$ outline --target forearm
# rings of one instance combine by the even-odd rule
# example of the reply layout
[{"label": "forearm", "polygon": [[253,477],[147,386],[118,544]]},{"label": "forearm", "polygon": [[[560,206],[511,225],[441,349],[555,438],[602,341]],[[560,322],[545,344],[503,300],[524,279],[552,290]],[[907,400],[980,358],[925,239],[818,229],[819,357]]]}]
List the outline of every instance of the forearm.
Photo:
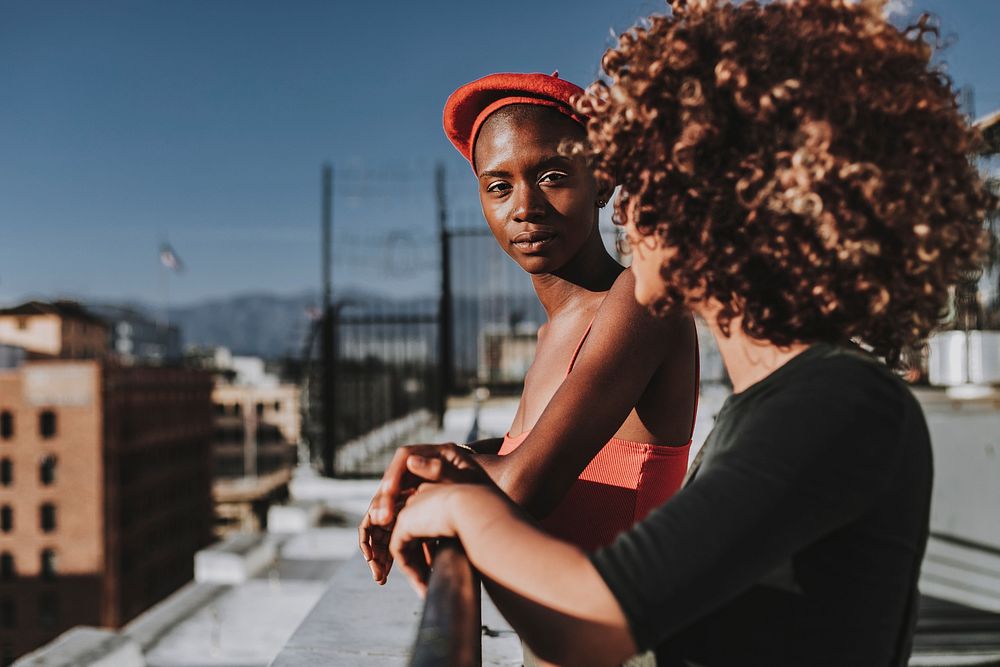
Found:
[{"label": "forearm", "polygon": [[456,532],[474,566],[480,571],[497,606],[521,637],[540,658],[559,664],[586,665],[616,665],[635,651],[624,616],[615,599],[586,555],[576,547],[551,537],[529,522],[517,509],[493,492],[480,488],[464,489],[461,500],[452,503]]},{"label": "forearm", "polygon": [[474,458],[495,484],[515,503],[536,519],[544,518],[563,498],[576,478],[575,470],[548,469],[545,475],[519,459],[520,454],[516,451],[508,455],[475,454]]}]

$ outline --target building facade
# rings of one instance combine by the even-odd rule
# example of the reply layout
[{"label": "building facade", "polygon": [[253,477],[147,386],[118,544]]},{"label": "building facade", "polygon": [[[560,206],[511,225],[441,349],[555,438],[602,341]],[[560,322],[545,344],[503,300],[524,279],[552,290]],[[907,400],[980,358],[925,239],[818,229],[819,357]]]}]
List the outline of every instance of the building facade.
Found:
[{"label": "building facade", "polygon": [[126,364],[148,364],[157,365],[180,362],[183,356],[182,338],[180,330],[177,326],[154,321],[145,315],[132,308],[111,305],[93,304],[88,306],[88,310],[105,320],[109,328],[109,349],[116,359]]},{"label": "building facade", "polygon": [[14,307],[0,310],[0,344],[20,347],[35,357],[53,357],[67,359],[101,359],[108,355],[109,328],[105,322],[76,303],[69,301],[41,302],[33,301]]},{"label": "building facade", "polygon": [[217,373],[212,396],[214,407],[214,438],[212,447],[216,522],[216,535],[220,537],[237,530],[252,531],[262,529],[268,507],[288,496],[288,484],[296,462],[302,424],[300,390],[297,385],[280,383],[277,377],[265,372],[263,360],[238,356],[231,359],[227,369],[229,373]]},{"label": "building facade", "polygon": [[194,553],[211,539],[210,441],[212,432],[211,379],[206,373],[182,369],[125,367],[93,360],[37,360],[0,370],[0,660],[5,664],[76,625],[118,627],[192,578]]}]

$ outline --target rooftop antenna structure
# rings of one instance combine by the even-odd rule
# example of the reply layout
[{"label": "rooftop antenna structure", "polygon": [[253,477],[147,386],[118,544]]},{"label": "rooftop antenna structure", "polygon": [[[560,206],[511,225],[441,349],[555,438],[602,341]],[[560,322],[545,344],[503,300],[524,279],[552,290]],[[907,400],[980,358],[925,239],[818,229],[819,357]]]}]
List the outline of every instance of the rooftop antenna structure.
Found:
[{"label": "rooftop antenna structure", "polygon": [[333,166],[329,163],[325,163],[322,168],[321,181],[322,196],[321,205],[321,231],[322,235],[321,252],[323,292],[322,297],[321,342],[322,377],[321,385],[322,425],[322,448],[321,455],[324,475],[331,476],[335,475],[335,438],[336,416],[335,378],[336,348],[334,316],[335,312],[332,301],[332,255],[333,175]]}]

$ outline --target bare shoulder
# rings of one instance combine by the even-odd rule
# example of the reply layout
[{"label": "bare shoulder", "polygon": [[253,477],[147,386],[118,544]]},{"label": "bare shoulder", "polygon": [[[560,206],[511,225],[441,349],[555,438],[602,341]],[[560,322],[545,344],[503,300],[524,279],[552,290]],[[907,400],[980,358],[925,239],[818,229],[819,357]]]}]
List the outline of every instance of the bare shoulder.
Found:
[{"label": "bare shoulder", "polygon": [[633,332],[643,338],[642,333],[651,333],[654,339],[662,342],[664,336],[685,335],[693,330],[693,317],[686,311],[675,314],[661,315],[654,314],[645,306],[638,303],[635,298],[635,280],[631,270],[625,270],[619,275],[601,306],[595,319],[595,328],[600,325],[611,327],[620,327]]}]

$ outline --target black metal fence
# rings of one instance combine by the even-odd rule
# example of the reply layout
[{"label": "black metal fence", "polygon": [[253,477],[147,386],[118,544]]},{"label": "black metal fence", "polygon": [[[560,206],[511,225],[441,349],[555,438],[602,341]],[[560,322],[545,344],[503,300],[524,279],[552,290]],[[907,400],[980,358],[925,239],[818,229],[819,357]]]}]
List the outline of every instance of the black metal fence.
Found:
[{"label": "black metal fence", "polygon": [[[528,277],[499,247],[483,220],[472,179],[447,180],[441,167],[434,169],[356,170],[338,173],[338,193],[360,212],[400,222],[365,225],[360,220],[343,229],[332,230],[333,174],[324,170],[324,242],[333,244],[324,254],[324,277],[339,286],[324,291],[329,306],[322,307],[306,347],[306,437],[329,475],[338,472],[336,452],[366,434],[424,409],[442,419],[448,395],[467,393],[482,385],[494,392],[519,393],[525,373],[533,358],[536,332],[546,318]],[[606,244],[614,249],[614,230],[605,231]],[[347,277],[335,272],[337,265],[352,268]],[[449,207],[450,196],[461,203]]]},{"label": "black metal fence", "polygon": [[449,247],[453,281],[450,317],[454,341],[451,386],[455,393],[466,393],[479,385],[495,391],[518,393],[523,383],[523,376],[533,357],[534,339],[537,329],[545,320],[545,314],[534,292],[529,278],[498,246],[479,211],[469,211],[460,217],[461,226],[444,232]]},{"label": "black metal fence", "polygon": [[[308,408],[307,437],[317,458],[323,458],[326,452],[316,445],[327,442],[323,423],[333,423],[331,458],[323,466],[330,475],[379,474],[383,466],[370,460],[395,445],[392,433],[380,434],[379,430],[399,420],[421,416],[415,423],[435,421],[443,406],[440,368],[438,362],[439,319],[434,304],[416,302],[407,304],[373,301],[362,303],[339,301],[330,308],[332,335],[332,382],[328,405],[334,410],[329,421],[322,419],[325,407],[322,392],[324,368],[319,341],[324,321],[317,320],[309,347],[310,367],[306,404]],[[360,450],[348,457],[342,453],[346,447]],[[373,439],[371,443],[365,441],[366,435]]]}]

